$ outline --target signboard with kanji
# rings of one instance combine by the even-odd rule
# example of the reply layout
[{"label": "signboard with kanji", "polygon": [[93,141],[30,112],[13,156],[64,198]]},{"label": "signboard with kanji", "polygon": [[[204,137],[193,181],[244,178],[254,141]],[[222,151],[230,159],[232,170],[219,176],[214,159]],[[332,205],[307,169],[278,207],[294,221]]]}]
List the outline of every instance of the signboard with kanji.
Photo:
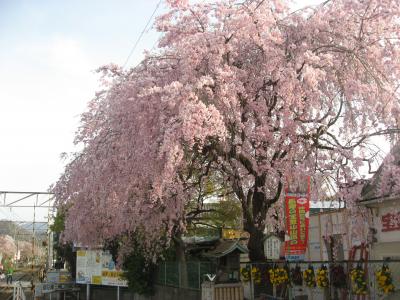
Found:
[{"label": "signboard with kanji", "polygon": [[110,253],[106,251],[98,250],[78,250],[77,253],[76,281],[78,283],[89,283],[99,285],[127,286],[127,282],[122,276],[123,271],[117,268],[115,262],[114,262]]},{"label": "signboard with kanji", "polygon": [[400,230],[400,212],[389,212],[381,216],[381,221],[382,227],[381,231],[383,232],[398,231]]},{"label": "signboard with kanji", "polygon": [[291,186],[293,189],[293,184],[286,190],[285,204],[286,226],[285,251],[285,256],[287,260],[302,260],[306,251],[308,239],[309,221],[309,210],[310,206],[309,201],[309,179],[307,179],[307,184],[296,185],[294,191],[288,190]]},{"label": "signboard with kanji", "polygon": [[268,237],[267,237],[264,243],[265,258],[273,260],[277,260],[280,258],[281,248],[282,241],[276,236],[270,236]]}]

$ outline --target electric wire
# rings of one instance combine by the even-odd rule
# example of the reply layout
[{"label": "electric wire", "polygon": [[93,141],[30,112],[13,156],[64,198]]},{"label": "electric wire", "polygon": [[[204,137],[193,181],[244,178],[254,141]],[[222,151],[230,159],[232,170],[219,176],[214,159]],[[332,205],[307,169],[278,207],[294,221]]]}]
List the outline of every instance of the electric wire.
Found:
[{"label": "electric wire", "polygon": [[123,63],[123,68],[125,68],[130,58],[136,49],[136,48],[138,45],[144,34],[148,28],[149,25],[155,14],[162,2],[162,0],[159,0],[158,4],[157,5],[153,11],[144,28],[140,34],[134,45],[131,50],[124,64]]}]

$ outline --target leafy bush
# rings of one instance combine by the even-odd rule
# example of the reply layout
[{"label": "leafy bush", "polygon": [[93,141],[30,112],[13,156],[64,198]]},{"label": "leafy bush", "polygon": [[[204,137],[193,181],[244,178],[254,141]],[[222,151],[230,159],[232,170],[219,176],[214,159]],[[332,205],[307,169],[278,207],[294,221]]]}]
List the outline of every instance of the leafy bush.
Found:
[{"label": "leafy bush", "polygon": [[142,251],[138,247],[134,247],[136,248],[125,258],[123,265],[124,274],[124,278],[127,279],[129,289],[138,294],[147,296],[154,295],[154,286],[156,270],[156,265],[146,259],[145,258]]}]

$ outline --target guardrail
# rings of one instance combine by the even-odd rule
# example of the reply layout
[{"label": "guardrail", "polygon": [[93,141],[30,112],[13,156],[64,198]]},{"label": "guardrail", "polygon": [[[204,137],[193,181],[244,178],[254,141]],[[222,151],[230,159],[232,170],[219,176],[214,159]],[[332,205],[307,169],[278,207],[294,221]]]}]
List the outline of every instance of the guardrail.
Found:
[{"label": "guardrail", "polygon": [[26,297],[22,286],[20,281],[18,281],[14,283],[13,294],[13,300],[26,300]]}]

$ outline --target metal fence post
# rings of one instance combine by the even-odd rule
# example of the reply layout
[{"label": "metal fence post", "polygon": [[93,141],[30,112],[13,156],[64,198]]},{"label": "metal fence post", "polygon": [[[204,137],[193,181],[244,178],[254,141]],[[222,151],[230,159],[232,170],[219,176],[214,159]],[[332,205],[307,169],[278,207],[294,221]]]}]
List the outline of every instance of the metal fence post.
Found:
[{"label": "metal fence post", "polygon": [[181,281],[181,266],[179,260],[178,263],[178,287],[180,288],[182,284]]},{"label": "metal fence post", "polygon": [[254,284],[252,272],[252,263],[250,263],[250,280],[251,300],[254,300]]},{"label": "metal fence post", "polygon": [[198,265],[198,286],[200,290],[201,288],[201,263],[199,260]]},{"label": "metal fence post", "polygon": [[90,300],[90,284],[87,284],[86,287],[86,300]]},{"label": "metal fence post", "polygon": [[164,262],[164,284],[166,287],[167,279],[167,275],[166,266],[166,262]]}]

